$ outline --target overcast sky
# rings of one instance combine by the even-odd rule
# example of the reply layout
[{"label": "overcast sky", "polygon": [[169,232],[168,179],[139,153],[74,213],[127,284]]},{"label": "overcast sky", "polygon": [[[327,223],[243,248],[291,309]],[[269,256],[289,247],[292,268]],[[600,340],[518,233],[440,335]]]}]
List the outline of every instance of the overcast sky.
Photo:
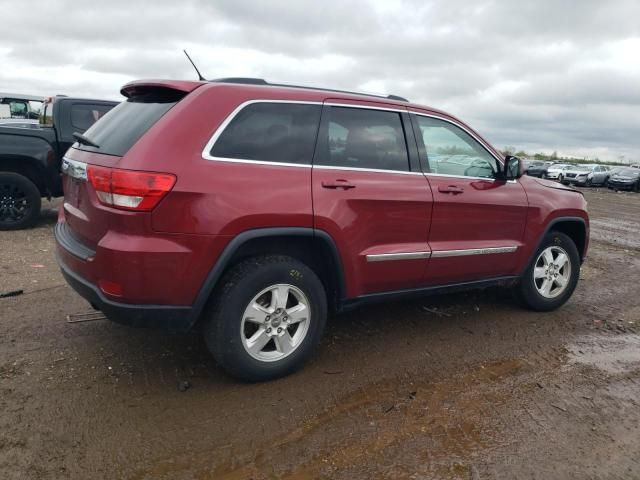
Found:
[{"label": "overcast sky", "polygon": [[46,95],[59,94],[120,99],[119,88],[129,80],[143,78],[196,78],[181,51],[186,47],[206,77],[255,76],[274,81],[397,94],[423,104],[441,108],[466,120],[499,148],[510,145],[529,150],[594,157],[640,161],[640,0],[493,0],[352,1],[344,0],[289,1],[197,0],[159,0],[140,2],[133,0],[2,0],[0,36],[0,91]]}]

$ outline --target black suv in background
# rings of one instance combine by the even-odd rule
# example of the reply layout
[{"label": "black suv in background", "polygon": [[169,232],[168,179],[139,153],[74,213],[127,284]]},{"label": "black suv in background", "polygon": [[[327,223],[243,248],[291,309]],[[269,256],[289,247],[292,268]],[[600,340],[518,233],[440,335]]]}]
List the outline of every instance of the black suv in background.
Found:
[{"label": "black suv in background", "polygon": [[61,172],[61,163],[63,155],[75,141],[74,133],[83,133],[100,118],[118,103],[113,101],[82,99],[57,96],[45,100],[38,124],[22,123],[0,125],[0,230],[12,230],[31,227],[39,217],[42,197],[52,198],[62,195]]}]

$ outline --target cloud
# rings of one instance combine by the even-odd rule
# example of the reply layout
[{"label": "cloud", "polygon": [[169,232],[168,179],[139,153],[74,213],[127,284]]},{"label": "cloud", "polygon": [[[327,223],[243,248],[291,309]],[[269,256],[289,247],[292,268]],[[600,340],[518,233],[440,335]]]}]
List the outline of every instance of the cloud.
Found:
[{"label": "cloud", "polygon": [[127,1],[22,0],[3,5],[3,27],[0,32],[0,90],[48,95],[57,93],[118,99],[121,85],[135,78],[195,78],[195,74],[181,52],[187,48],[206,77],[255,76],[281,82],[393,93],[448,111],[469,122],[498,147],[509,145],[575,155],[639,158],[640,96],[640,21],[640,2],[629,0],[594,1],[546,0],[519,3],[507,0],[414,0],[326,0],[322,2],[275,0],[185,0]]}]

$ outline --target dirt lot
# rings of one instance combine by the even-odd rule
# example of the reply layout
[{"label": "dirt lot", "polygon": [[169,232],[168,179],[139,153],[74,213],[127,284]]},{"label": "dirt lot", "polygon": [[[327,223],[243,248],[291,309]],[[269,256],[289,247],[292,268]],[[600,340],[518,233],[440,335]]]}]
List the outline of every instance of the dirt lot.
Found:
[{"label": "dirt lot", "polygon": [[[238,384],[224,375],[212,361],[198,335],[175,335],[123,327],[104,321],[68,324],[66,314],[89,311],[88,305],[64,285],[53,258],[54,210],[45,212],[39,229],[0,234],[0,292],[24,288],[25,294],[0,300],[0,479],[229,479],[393,479],[576,478],[639,479],[640,471],[640,196],[593,189],[586,191],[592,218],[592,245],[576,294],[564,308],[548,315],[522,311],[503,290],[494,290],[376,306],[331,319],[322,348],[302,372],[275,382],[253,385]],[[182,393],[177,386],[186,380],[192,386]]]}]

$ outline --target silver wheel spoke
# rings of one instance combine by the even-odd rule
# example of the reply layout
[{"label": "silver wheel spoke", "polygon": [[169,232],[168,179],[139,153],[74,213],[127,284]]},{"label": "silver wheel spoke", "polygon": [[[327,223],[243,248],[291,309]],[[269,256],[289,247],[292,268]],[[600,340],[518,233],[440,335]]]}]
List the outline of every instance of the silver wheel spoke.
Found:
[{"label": "silver wheel spoke", "polygon": [[549,296],[551,291],[553,281],[546,279],[545,279],[542,284],[540,288],[541,293],[546,296]]},{"label": "silver wheel spoke", "polygon": [[543,267],[536,267],[534,270],[534,278],[536,279],[545,278],[546,276],[546,269]]},{"label": "silver wheel spoke", "polygon": [[287,315],[289,319],[289,324],[293,324],[298,323],[307,319],[308,315],[308,308],[303,304],[299,304],[293,307],[292,307],[286,311]]},{"label": "silver wheel spoke", "polygon": [[568,256],[562,253],[560,254],[559,254],[555,261],[555,262],[558,267],[558,269],[562,269],[567,262],[568,262]]},{"label": "silver wheel spoke", "polygon": [[542,257],[545,264],[546,265],[551,265],[549,264],[553,263],[553,255],[551,249],[547,249],[543,252],[543,256]]},{"label": "silver wheel spoke", "polygon": [[271,337],[268,336],[263,328],[261,328],[253,334],[252,337],[246,340],[249,351],[256,354],[260,352],[265,346],[269,341]]},{"label": "silver wheel spoke", "polygon": [[286,306],[289,294],[289,287],[281,285],[273,289],[272,291],[271,308],[285,308]]},{"label": "silver wheel spoke", "polygon": [[245,320],[250,322],[262,324],[265,320],[266,316],[270,313],[267,309],[256,302],[253,302],[253,304],[249,306],[245,312]]},{"label": "silver wheel spoke", "polygon": [[568,277],[566,278],[563,276],[559,276],[555,279],[555,283],[561,288],[563,288],[567,285],[568,281]]},{"label": "silver wheel spoke", "polygon": [[283,354],[287,354],[291,352],[294,347],[292,338],[289,333],[285,330],[284,334],[281,336],[274,337],[277,350]]}]

